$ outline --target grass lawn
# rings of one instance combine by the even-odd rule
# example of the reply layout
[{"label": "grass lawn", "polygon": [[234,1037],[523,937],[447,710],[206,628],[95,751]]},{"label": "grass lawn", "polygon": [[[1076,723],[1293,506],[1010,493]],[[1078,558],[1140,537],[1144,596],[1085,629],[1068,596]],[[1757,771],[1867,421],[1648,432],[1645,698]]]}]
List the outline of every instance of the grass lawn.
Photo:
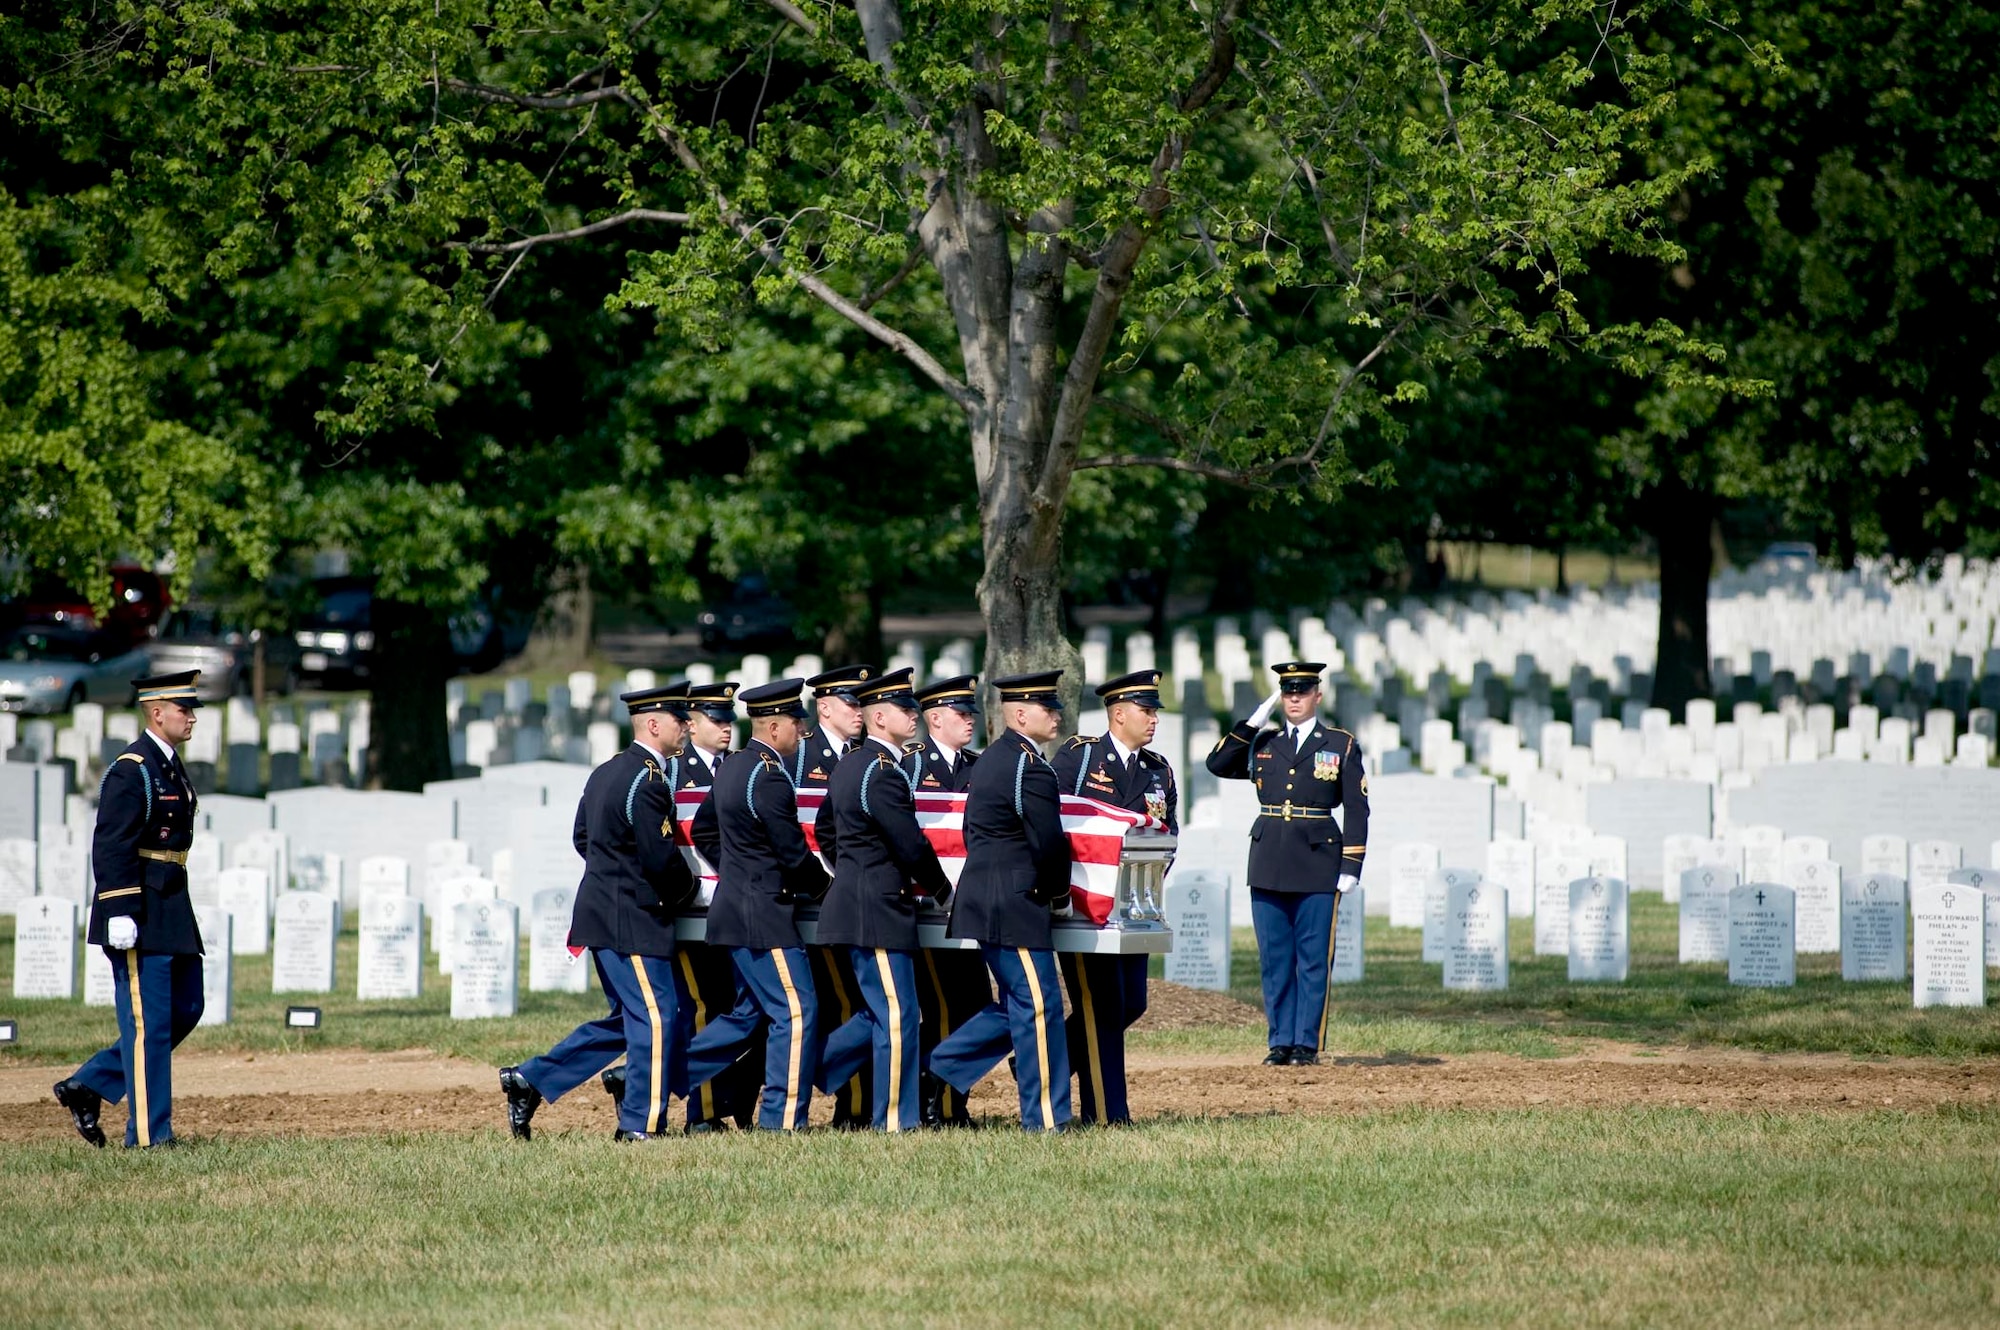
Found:
[{"label": "grass lawn", "polygon": [[1183,1121],[1045,1140],[1003,1131],[916,1138],[731,1136],[628,1148],[568,1135],[517,1147],[496,1130],[476,1136],[208,1143],[157,1157],[90,1151],[70,1143],[9,1150],[0,1211],[0,1299],[12,1324],[533,1324],[786,1323],[1144,1324],[1973,1325],[2000,1319],[2000,1115],[1986,1112],[1777,1116],[1674,1111],[1407,1112],[1368,1117]]},{"label": "grass lawn", "polygon": [[[1495,994],[1445,993],[1438,966],[1422,963],[1419,933],[1368,920],[1365,981],[1337,989],[1329,1044],[1348,1052],[1441,1054],[1492,1051],[1532,1056],[1558,1056],[1579,1039],[1607,1039],[1643,1045],[1711,1044],[1765,1051],[1825,1051],[1867,1056],[2000,1056],[2000,1020],[1989,1010],[1914,1009],[1908,984],[1847,984],[1838,977],[1838,957],[1801,957],[1798,986],[1788,991],[1732,988],[1722,965],[1678,966],[1676,909],[1643,892],[1633,897],[1631,978],[1625,985],[1569,984],[1563,957],[1533,958],[1530,921],[1513,922],[1510,990]],[[421,1000],[361,1004],[352,997],[358,942],[351,930],[340,939],[335,994],[272,996],[269,957],[236,957],[233,1023],[199,1031],[188,1041],[191,1049],[265,1051],[310,1046],[392,1050],[422,1047],[498,1065],[544,1050],[581,1020],[602,1013],[604,1000],[595,991],[581,996],[527,992],[524,947],[519,1014],[513,1020],[456,1022],[449,1019],[449,982],[431,970]],[[115,1025],[110,1011],[66,1002],[0,999],[0,1015],[20,1020],[21,1042],[0,1048],[0,1059],[73,1064],[110,1040]],[[1133,1046],[1245,1052],[1262,1046],[1261,1030],[1228,1029],[1135,1034]],[[1232,993],[1260,1005],[1254,937],[1238,928],[1233,941]],[[327,1017],[324,1031],[307,1037],[283,1029],[283,1009],[294,1002],[321,1005]],[[12,975],[12,933],[0,934],[0,976]]]}]

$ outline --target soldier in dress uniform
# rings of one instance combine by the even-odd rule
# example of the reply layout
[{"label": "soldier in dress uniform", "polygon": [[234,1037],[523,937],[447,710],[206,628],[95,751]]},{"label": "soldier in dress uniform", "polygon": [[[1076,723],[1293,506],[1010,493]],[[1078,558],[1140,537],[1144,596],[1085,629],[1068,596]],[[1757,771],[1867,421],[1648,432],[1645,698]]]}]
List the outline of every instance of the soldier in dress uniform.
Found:
[{"label": "soldier in dress uniform", "polygon": [[544,1055],[499,1071],[512,1133],[524,1142],[532,1137],[531,1119],[538,1107],[597,1076],[621,1055],[627,1057],[615,1138],[622,1141],[651,1140],[663,1131],[671,1089],[677,1079],[674,1039],[678,997],[672,983],[676,912],[695,894],[696,882],[674,838],[672,790],[676,760],[669,752],[681,723],[670,709],[676,689],[669,687],[621,694],[633,721],[634,743],[591,772],[579,803],[572,839],[586,864],[573,909],[570,946],[588,947],[610,1007],[607,1016],[581,1025]]},{"label": "soldier in dress uniform", "polygon": [[916,819],[912,778],[903,766],[906,744],[913,744],[920,718],[910,668],[887,672],[859,691],[867,737],[841,760],[815,822],[820,848],[833,866],[833,879],[819,918],[818,941],[826,947],[847,946],[866,1006],[826,1041],[820,1086],[841,1084],[872,1059],[876,1093],[873,1126],[880,1131],[916,1130],[920,1125],[921,1052],[917,907],[920,894],[944,904],[951,894],[950,882]]},{"label": "soldier in dress uniform", "polygon": [[[832,668],[805,680],[812,691],[816,722],[806,730],[790,763],[799,790],[825,790],[838,763],[863,737],[863,723],[858,691],[879,673],[871,664],[859,663]],[[853,1018],[863,1005],[858,981],[846,947],[810,946],[807,951],[821,1003],[818,1033],[823,1046],[839,1027]],[[873,1123],[873,1068],[866,1064],[834,1093],[834,1127],[841,1129],[864,1130]]]},{"label": "soldier in dress uniform", "polygon": [[192,838],[197,796],[175,747],[191,736],[195,723],[197,670],[139,679],[133,683],[146,730],[108,766],[101,787],[92,851],[95,886],[86,942],[103,948],[112,966],[118,1039],[53,1088],[83,1139],[100,1149],[107,1143],[100,1122],[101,1102],[130,1097],[126,1147],[170,1147],[176,1144],[171,1119],[171,1051],[197,1026],[204,1008],[203,949],[188,891],[187,854]]},{"label": "soldier in dress uniform", "polygon": [[947,935],[977,941],[1000,995],[937,1045],[924,1083],[923,1112],[927,1125],[941,1122],[941,1095],[948,1088],[964,1095],[1012,1049],[1015,1056],[1022,1126],[1031,1130],[1064,1130],[1070,1119],[1070,1079],[1057,965],[1052,947],[1051,910],[1069,900],[1071,853],[1060,819],[1056,778],[1038,745],[1053,742],[1060,731],[1062,706],[1057,688],[1061,670],[995,679],[1007,728],[982,754],[968,786],[964,825],[967,856],[955,896]]},{"label": "soldier in dress uniform", "polygon": [[[1147,747],[1156,731],[1161,702],[1158,670],[1142,670],[1107,681],[1095,690],[1107,707],[1108,729],[1102,736],[1073,736],[1052,761],[1061,793],[1082,796],[1151,816],[1177,835],[1178,795],[1171,766],[1165,758]],[[1147,956],[1064,953],[1060,958],[1071,1001],[1067,1029],[1069,1057],[1078,1074],[1081,1099],[1077,1114],[1078,1122],[1129,1123],[1123,1033],[1147,1010]]]},{"label": "soldier in dress uniform", "polygon": [[688,1079],[696,1086],[733,1065],[760,1034],[765,1035],[762,1093],[755,1124],[765,1130],[798,1130],[806,1127],[817,1060],[817,997],[794,915],[798,904],[815,900],[825,891],[827,875],[805,839],[788,762],[795,754],[805,713],[801,700],[804,681],[793,677],[744,691],[741,697],[751,721],[753,736],[742,752],[731,759],[694,820],[691,833],[698,849],[718,867],[719,880],[706,923],[710,950],[727,950],[737,980],[733,1008],[709,1023],[690,1045]]},{"label": "soldier in dress uniform", "polygon": [[[734,738],[736,684],[725,681],[701,685],[683,684],[677,707],[686,724],[686,739],[677,755],[675,789],[710,789],[728,757]],[[676,1066],[685,1070],[690,1042],[710,1023],[732,1009],[736,1000],[736,975],[726,950],[706,942],[687,942],[678,949],[674,976],[681,1014],[676,1025]],[[752,1056],[739,1072],[724,1073],[696,1085],[677,1080],[674,1092],[686,1095],[686,1131],[697,1134],[725,1129],[732,1114],[740,1125],[750,1125],[761,1064]]]},{"label": "soldier in dress uniform", "polygon": [[[1319,721],[1322,663],[1289,662],[1273,666],[1280,689],[1224,736],[1206,762],[1217,777],[1252,780],[1259,796],[1259,817],[1253,822],[1247,873],[1269,1031],[1267,1065],[1315,1065],[1324,1046],[1337,896],[1358,885],[1365,855],[1368,814],[1367,779],[1360,746],[1352,734]],[[1264,725],[1281,702],[1283,725],[1267,730]]]},{"label": "soldier in dress uniform", "polygon": [[[916,691],[926,733],[905,760],[918,792],[965,792],[979,754],[971,748],[978,715],[976,674],[941,678]],[[923,1055],[926,1061],[939,1041],[994,1000],[987,966],[975,950],[924,948],[919,955]],[[970,1128],[975,1125],[963,1096],[947,1087],[940,1102],[945,1126]]]}]

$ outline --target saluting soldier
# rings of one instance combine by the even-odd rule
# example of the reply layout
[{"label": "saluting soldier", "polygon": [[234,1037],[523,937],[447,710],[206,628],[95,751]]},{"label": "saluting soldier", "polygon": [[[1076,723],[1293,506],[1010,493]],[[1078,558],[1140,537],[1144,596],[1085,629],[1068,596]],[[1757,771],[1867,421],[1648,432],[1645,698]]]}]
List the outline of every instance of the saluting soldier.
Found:
[{"label": "saluting soldier", "polygon": [[[1157,728],[1161,702],[1158,670],[1141,670],[1107,681],[1094,691],[1106,704],[1108,729],[1103,735],[1072,737],[1052,761],[1062,793],[1086,797],[1153,817],[1177,835],[1178,795],[1170,763],[1148,747]],[[1082,1099],[1076,1117],[1081,1122],[1123,1123],[1131,1120],[1126,1087],[1124,1033],[1144,1013],[1147,1005],[1147,956],[1065,953],[1060,958],[1071,1000],[1067,1034],[1070,1060],[1077,1070]]]},{"label": "saluting soldier", "polygon": [[[971,748],[978,715],[976,674],[940,678],[916,691],[925,731],[920,743],[911,746],[905,763],[919,793],[964,793],[979,753]],[[919,954],[923,1057],[927,1063],[938,1042],[994,1000],[986,965],[976,950],[925,948]],[[945,1126],[969,1128],[975,1125],[963,1096],[947,1088],[941,1098],[942,1121]]]},{"label": "saluting soldier", "polygon": [[608,1015],[580,1026],[543,1056],[499,1070],[512,1134],[530,1141],[535,1110],[596,1076],[621,1055],[627,1058],[614,1139],[641,1142],[661,1134],[676,1073],[674,1038],[678,998],[672,981],[676,910],[693,897],[697,884],[673,836],[673,759],[668,752],[680,723],[669,709],[673,687],[623,693],[634,726],[634,743],[591,772],[578,807],[572,838],[586,864],[573,909],[570,946],[588,947],[609,1005]]},{"label": "saluting soldier", "polygon": [[[1266,1065],[1316,1065],[1325,1041],[1337,895],[1358,886],[1365,856],[1368,813],[1367,779],[1361,749],[1354,735],[1319,721],[1322,663],[1288,662],[1274,666],[1280,689],[1224,736],[1206,762],[1217,777],[1252,780],[1259,796],[1259,817],[1253,822],[1247,873],[1269,1031]],[[1265,723],[1282,702],[1283,725],[1266,730]]]},{"label": "saluting soldier", "polygon": [[752,725],[752,740],[726,767],[694,820],[691,833],[698,849],[718,867],[719,880],[707,920],[707,939],[712,951],[726,948],[735,973],[736,997],[731,1009],[711,1022],[690,1045],[688,1079],[696,1086],[733,1065],[766,1029],[762,1092],[755,1125],[765,1130],[799,1130],[806,1127],[818,1053],[816,993],[794,914],[798,904],[816,899],[825,891],[827,875],[805,840],[788,761],[795,753],[805,712],[801,699],[803,679],[791,678],[747,690],[741,696]]},{"label": "saluting soldier", "polygon": [[866,1006],[827,1040],[820,1086],[841,1084],[872,1057],[876,1094],[873,1124],[878,1131],[916,1130],[920,1125],[921,1011],[918,984],[917,898],[921,895],[945,904],[952,889],[936,853],[917,823],[911,778],[901,761],[920,724],[910,668],[888,672],[859,691],[867,737],[841,760],[815,822],[820,848],[833,865],[833,877],[818,922],[818,942],[829,947],[847,946]]},{"label": "saluting soldier", "polygon": [[941,1098],[946,1087],[963,1095],[1013,1049],[1022,1126],[1031,1130],[1063,1130],[1070,1119],[1070,1079],[1057,966],[1052,948],[1051,909],[1069,901],[1071,855],[1060,817],[1056,778],[1039,748],[1059,735],[1062,706],[1057,688],[1061,670],[995,679],[1008,729],[982,754],[968,786],[964,825],[967,855],[952,909],[948,936],[978,941],[999,996],[937,1045],[925,1080],[923,1109],[927,1125],[941,1122]]},{"label": "saluting soldier", "polygon": [[[878,676],[874,665],[859,663],[836,667],[807,678],[806,683],[812,690],[816,721],[802,733],[799,747],[789,764],[799,790],[825,790],[839,761],[863,738],[863,721],[858,690]],[[838,1028],[853,1018],[862,1006],[859,984],[846,948],[815,945],[807,948],[815,983],[822,1000],[818,1033],[822,1047]],[[865,1063],[859,1071],[840,1085],[834,1095],[833,1125],[839,1129],[862,1130],[870,1126],[874,1117],[873,1068]]]},{"label": "saluting soldier", "polygon": [[[736,684],[725,681],[702,685],[684,684],[679,704],[688,735],[678,755],[676,789],[710,789],[728,757],[734,736]],[[709,942],[685,942],[676,954],[675,983],[682,1009],[676,1032],[679,1066],[685,1069],[688,1046],[714,1020],[731,1010],[736,1000],[736,975],[726,950]],[[750,1125],[759,1072],[754,1058],[740,1072],[714,1077],[695,1085],[677,1080],[675,1090],[687,1096],[685,1131],[695,1134],[724,1130],[732,1113],[739,1125]]]},{"label": "saluting soldier", "polygon": [[92,850],[95,885],[86,942],[103,948],[112,966],[118,1039],[53,1088],[84,1141],[101,1148],[107,1143],[100,1121],[101,1103],[130,1097],[126,1147],[173,1147],[171,1052],[199,1022],[204,1006],[202,944],[188,892],[187,854],[192,838],[197,797],[176,749],[194,731],[198,670],[135,680],[134,687],[146,730],[109,765],[102,782]]}]

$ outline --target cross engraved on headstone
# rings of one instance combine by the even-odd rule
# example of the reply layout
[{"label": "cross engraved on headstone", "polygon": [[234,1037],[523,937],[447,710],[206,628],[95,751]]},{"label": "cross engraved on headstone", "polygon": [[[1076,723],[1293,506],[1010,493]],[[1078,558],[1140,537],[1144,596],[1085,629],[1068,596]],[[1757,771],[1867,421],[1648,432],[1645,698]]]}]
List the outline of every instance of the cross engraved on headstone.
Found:
[{"label": "cross engraved on headstone", "polygon": [[1955,897],[1953,893],[1947,892],[1941,898],[1947,908],[1952,907],[1955,901]]},{"label": "cross engraved on headstone", "polygon": [[1755,899],[1761,907],[1765,902],[1766,897],[1764,892],[1760,890],[1756,895]]}]

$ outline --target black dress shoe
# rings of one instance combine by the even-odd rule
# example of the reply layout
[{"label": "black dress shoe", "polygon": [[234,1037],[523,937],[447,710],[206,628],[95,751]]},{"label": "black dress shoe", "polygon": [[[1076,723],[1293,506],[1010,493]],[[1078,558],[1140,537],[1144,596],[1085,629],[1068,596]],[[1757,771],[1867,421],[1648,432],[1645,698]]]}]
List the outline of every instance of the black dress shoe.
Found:
[{"label": "black dress shoe", "polygon": [[1271,1066],[1283,1066],[1292,1064],[1293,1050],[1290,1046],[1274,1046],[1269,1051],[1262,1065]]},{"label": "black dress shoe", "polygon": [[602,1073],[600,1078],[603,1088],[614,1101],[622,1102],[626,1087],[626,1068],[622,1065],[608,1068]]},{"label": "black dress shoe", "polygon": [[684,1134],[691,1136],[696,1135],[721,1133],[728,1130],[727,1119],[714,1119],[689,1123],[684,1129]]},{"label": "black dress shoe", "polygon": [[943,1096],[948,1087],[946,1082],[934,1073],[927,1070],[920,1074],[920,1109],[919,1118],[921,1127],[933,1129],[957,1124],[946,1120],[943,1109]]},{"label": "black dress shoe", "polygon": [[630,1131],[622,1128],[615,1131],[614,1140],[620,1142],[642,1142],[657,1139],[655,1135],[640,1131]]},{"label": "black dress shoe", "polygon": [[106,1138],[100,1124],[102,1098],[94,1091],[71,1078],[56,1083],[53,1088],[59,1104],[68,1110],[78,1133],[89,1144],[98,1148],[105,1148]]},{"label": "black dress shoe", "polygon": [[542,1102],[542,1096],[521,1074],[517,1066],[501,1068],[499,1074],[501,1088],[506,1096],[508,1120],[512,1136],[523,1141],[530,1141],[532,1136],[531,1119]]},{"label": "black dress shoe", "polygon": [[1290,1065],[1297,1066],[1315,1066],[1319,1064],[1319,1057],[1317,1049],[1309,1046],[1294,1046],[1290,1051]]}]

